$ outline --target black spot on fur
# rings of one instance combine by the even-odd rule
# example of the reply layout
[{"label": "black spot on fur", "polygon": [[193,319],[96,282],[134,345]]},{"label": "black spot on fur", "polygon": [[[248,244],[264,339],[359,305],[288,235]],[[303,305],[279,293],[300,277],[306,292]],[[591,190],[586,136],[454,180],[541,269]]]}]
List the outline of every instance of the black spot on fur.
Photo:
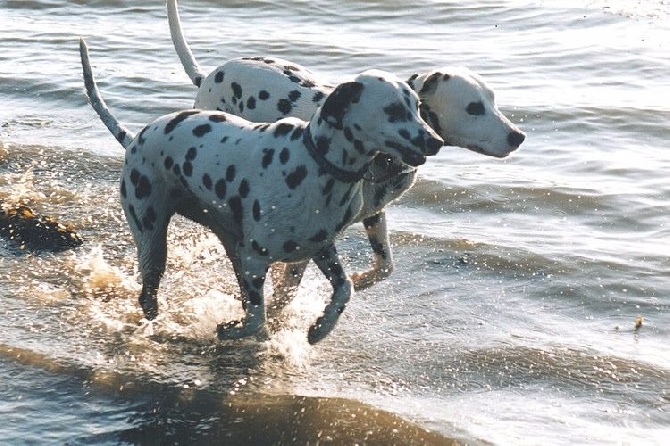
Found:
[{"label": "black spot on fur", "polygon": [[401,102],[396,102],[391,104],[383,109],[388,118],[388,123],[407,122],[410,118],[410,114],[407,108]]},{"label": "black spot on fur", "polygon": [[291,132],[294,128],[293,124],[287,123],[280,123],[276,125],[274,135],[276,137],[280,136],[284,136]]},{"label": "black spot on fur", "polygon": [[189,177],[192,176],[193,168],[193,166],[191,162],[189,161],[185,161],[183,164],[183,171],[184,175]]},{"label": "black spot on fur", "polygon": [[249,182],[245,179],[243,179],[240,183],[238,190],[239,193],[241,198],[245,198],[248,196],[250,189]]},{"label": "black spot on fur", "polygon": [[171,133],[175,129],[178,124],[182,122],[190,116],[201,112],[198,110],[187,110],[179,113],[170,121],[168,123],[165,128],[164,133],[167,134]]},{"label": "black spot on fur", "polygon": [[262,158],[262,166],[265,170],[268,166],[272,164],[275,151],[275,149],[271,148],[267,148],[263,149],[264,154]]},{"label": "black spot on fur", "polygon": [[140,178],[138,183],[135,189],[135,195],[137,199],[142,199],[148,197],[151,193],[152,187],[148,177],[142,175]]},{"label": "black spot on fur", "polygon": [[334,178],[330,178],[327,182],[323,189],[322,188],[322,193],[324,196],[330,194],[333,188],[335,182]]},{"label": "black spot on fur", "polygon": [[316,243],[324,242],[325,241],[327,237],[327,233],[324,229],[320,230],[312,236],[309,240]]},{"label": "black spot on fur", "polygon": [[134,169],[131,170],[130,178],[131,182],[134,185],[132,186],[137,186],[138,183],[141,175],[138,170]]},{"label": "black spot on fur", "polygon": [[346,112],[352,103],[358,102],[364,88],[363,84],[356,82],[346,82],[341,84],[329,95],[321,108],[320,117],[337,129],[342,129],[342,121]]},{"label": "black spot on fur", "polygon": [[228,120],[227,119],[226,115],[222,114],[213,114],[209,116],[209,121],[216,123],[226,122]]},{"label": "black spot on fur", "polygon": [[345,213],[341,222],[336,225],[335,230],[336,232],[340,232],[344,227],[351,223],[352,213],[351,205],[350,205]]},{"label": "black spot on fur", "polygon": [[288,98],[291,102],[296,102],[301,96],[302,95],[300,91],[298,90],[294,90],[289,93]]},{"label": "black spot on fur", "polygon": [[284,147],[281,151],[279,157],[281,164],[284,165],[289,161],[290,157],[290,150],[289,152],[288,148]]},{"label": "black spot on fur", "polygon": [[236,99],[240,99],[242,96],[242,89],[241,85],[235,82],[231,82],[231,87],[233,91],[233,97]]},{"label": "black spot on fur", "polygon": [[415,89],[414,82],[417,79],[419,75],[420,74],[416,73],[411,75],[407,82],[409,86],[413,89]]},{"label": "black spot on fur", "polygon": [[283,248],[286,253],[291,253],[295,251],[299,245],[294,241],[291,240],[284,243]]},{"label": "black spot on fur", "polygon": [[354,137],[350,127],[345,127],[343,132],[345,137],[349,142],[353,141]]},{"label": "black spot on fur", "polygon": [[435,92],[436,88],[437,88],[438,82],[441,78],[442,74],[436,72],[427,77],[424,82],[418,94],[423,97],[428,94]]},{"label": "black spot on fur", "polygon": [[121,182],[120,191],[122,197],[126,199],[127,195],[125,179],[124,178]]},{"label": "black spot on fur", "polygon": [[215,186],[215,192],[218,198],[220,199],[224,199],[226,195],[227,191],[227,186],[226,182],[222,179],[218,180]]},{"label": "black spot on fur", "polygon": [[342,197],[339,203],[340,208],[341,207],[351,200],[351,196],[353,187],[353,183]]},{"label": "black spot on fur", "polygon": [[224,78],[224,72],[222,71],[218,71],[215,76],[214,80],[216,83],[220,83],[223,82]]},{"label": "black spot on fur", "polygon": [[155,211],[153,207],[149,206],[146,211],[142,220],[142,224],[146,230],[153,230],[154,228],[154,224],[156,220],[157,216]]},{"label": "black spot on fur", "polygon": [[270,95],[268,91],[264,90],[261,90],[258,95],[259,99],[261,100],[265,100],[269,99]]},{"label": "black spot on fur", "polygon": [[179,164],[174,164],[172,171],[173,171],[174,175],[179,176],[181,175],[181,169]]},{"label": "black spot on fur", "polygon": [[170,170],[172,167],[174,163],[174,160],[169,156],[167,156],[164,161],[164,165],[166,170]]},{"label": "black spot on fur", "polygon": [[325,155],[329,150],[330,148],[330,143],[329,139],[325,136],[319,136],[316,141],[315,146],[318,152]]},{"label": "black spot on fur", "polygon": [[211,177],[210,178],[209,174],[205,173],[202,178],[202,182],[205,188],[209,190],[211,190],[213,185]]},{"label": "black spot on fur", "polygon": [[259,200],[255,199],[252,208],[252,214],[255,221],[257,222],[259,221],[261,217],[261,212]]},{"label": "black spot on fur", "polygon": [[290,189],[296,189],[302,182],[307,175],[307,170],[305,165],[298,165],[295,170],[286,176],[285,181],[287,185]]},{"label": "black spot on fur", "polygon": [[128,210],[135,225],[140,232],[143,232],[143,228],[142,224],[139,219],[135,210],[134,206],[132,205],[133,204],[129,205]]},{"label": "black spot on fur", "polygon": [[302,127],[296,127],[291,135],[290,139],[294,141],[299,139],[302,137],[304,130]]},{"label": "black spot on fur", "polygon": [[[139,133],[137,138],[138,144],[138,146],[142,146],[144,144],[145,140],[144,134],[148,129],[148,127],[144,127],[140,133]],[[126,134],[126,132],[120,132],[122,133],[118,136],[125,138]]]},{"label": "black spot on fur", "polygon": [[186,156],[185,154],[185,159],[189,161],[193,161],[196,157],[197,155],[197,151],[196,147],[190,147],[187,151]]},{"label": "black spot on fur", "polygon": [[485,113],[485,107],[482,101],[475,101],[477,102],[472,102],[467,106],[466,111],[469,115],[478,116],[484,115]]},{"label": "black spot on fur", "polygon": [[206,134],[209,133],[212,129],[211,125],[209,123],[205,123],[195,127],[192,131],[193,135],[197,137],[201,137]]},{"label": "black spot on fur", "polygon": [[284,115],[288,115],[291,111],[293,107],[292,103],[289,100],[285,99],[280,99],[277,104],[277,110],[284,114]]},{"label": "black spot on fur", "polygon": [[236,173],[236,169],[234,165],[229,165],[226,171],[226,180],[230,182],[234,181],[234,180]]},{"label": "black spot on fur", "polygon": [[248,98],[246,104],[248,109],[252,110],[256,108],[256,99],[252,96]]},{"label": "black spot on fur", "polygon": [[439,118],[427,105],[423,104],[420,107],[420,113],[422,118],[429,123],[429,124],[438,134],[442,135],[443,133],[440,123]]},{"label": "black spot on fur", "polygon": [[228,204],[231,209],[233,213],[233,218],[237,225],[241,225],[243,217],[243,210],[241,198],[239,196],[235,196],[228,199]]},{"label": "black spot on fur", "polygon": [[312,98],[312,100],[314,103],[318,103],[323,100],[326,96],[327,95],[320,91],[317,91]]}]

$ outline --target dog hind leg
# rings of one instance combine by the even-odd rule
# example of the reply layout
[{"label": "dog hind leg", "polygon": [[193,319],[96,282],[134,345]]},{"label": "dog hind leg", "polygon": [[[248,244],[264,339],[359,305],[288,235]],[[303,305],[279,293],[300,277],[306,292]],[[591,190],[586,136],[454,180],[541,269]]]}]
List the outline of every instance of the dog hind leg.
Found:
[{"label": "dog hind leg", "polygon": [[158,315],[158,304],[157,295],[160,281],[165,271],[167,256],[167,227],[172,214],[171,213],[158,216],[151,211],[145,212],[141,222],[134,209],[131,205],[128,212],[131,216],[128,220],[135,239],[138,252],[138,260],[142,281],[142,289],[139,298],[140,305],[147,320],[154,320]]},{"label": "dog hind leg", "polygon": [[220,340],[231,340],[256,335],[261,338],[267,338],[265,306],[264,301],[264,285],[269,265],[266,261],[245,253],[241,253],[238,246],[236,252],[230,257],[235,271],[242,294],[243,304],[246,314],[243,320],[224,323],[217,325],[217,335]]},{"label": "dog hind leg", "polygon": [[268,308],[269,313],[268,315],[269,319],[276,319],[284,308],[290,303],[297,293],[301,281],[309,262],[288,263],[278,262],[272,265],[270,271],[274,289],[272,301]]}]

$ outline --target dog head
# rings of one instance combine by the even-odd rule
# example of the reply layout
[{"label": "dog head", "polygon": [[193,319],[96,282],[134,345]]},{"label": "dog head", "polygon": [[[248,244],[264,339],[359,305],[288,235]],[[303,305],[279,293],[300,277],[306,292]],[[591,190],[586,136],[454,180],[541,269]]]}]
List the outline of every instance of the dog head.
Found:
[{"label": "dog head", "polygon": [[436,155],[443,144],[442,138],[420,117],[418,109],[418,95],[404,82],[392,74],[377,70],[369,70],[355,77],[354,81],[341,84],[329,95],[318,113],[319,118],[338,130],[343,132],[345,136],[362,155],[371,156],[379,152],[398,157],[407,164],[417,166],[426,162],[426,156]]},{"label": "dog head", "polygon": [[443,69],[410,77],[409,83],[418,94],[421,100],[421,115],[444,140],[446,145],[463,147],[487,155],[497,157],[505,157],[518,148],[525,139],[525,134],[502,114],[496,105],[493,91],[485,83],[479,75],[464,67],[448,67]]}]

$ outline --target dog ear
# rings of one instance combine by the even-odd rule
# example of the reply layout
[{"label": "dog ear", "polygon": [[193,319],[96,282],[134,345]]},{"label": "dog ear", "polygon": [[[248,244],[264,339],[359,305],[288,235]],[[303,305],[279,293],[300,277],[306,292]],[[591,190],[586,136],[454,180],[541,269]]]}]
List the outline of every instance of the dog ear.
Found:
[{"label": "dog ear", "polygon": [[351,104],[359,101],[364,87],[362,83],[358,82],[348,82],[338,85],[336,88],[327,98],[321,109],[320,117],[338,129],[342,129],[343,125],[343,119]]},{"label": "dog ear", "polygon": [[421,98],[425,97],[426,95],[434,93],[437,89],[438,83],[441,79],[448,79],[450,75],[444,75],[439,72],[434,72],[427,77],[424,82],[419,92],[418,93]]}]

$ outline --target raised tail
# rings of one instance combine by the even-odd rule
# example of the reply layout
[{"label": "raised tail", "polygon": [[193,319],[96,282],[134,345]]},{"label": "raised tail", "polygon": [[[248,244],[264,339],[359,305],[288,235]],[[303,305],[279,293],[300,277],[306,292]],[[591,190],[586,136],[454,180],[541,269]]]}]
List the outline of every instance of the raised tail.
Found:
[{"label": "raised tail", "polygon": [[91,105],[97,113],[102,121],[117,140],[124,148],[128,147],[134,138],[134,134],[118,121],[110,111],[101,95],[93,76],[88,53],[88,48],[83,38],[80,38],[80,53],[83,70],[83,75],[86,94],[89,99]]},{"label": "raised tail", "polygon": [[177,8],[177,4],[176,0],[167,0],[167,9],[168,19],[171,37],[177,53],[186,72],[196,87],[200,87],[201,83],[205,76],[195,59],[186,40],[185,40]]}]

